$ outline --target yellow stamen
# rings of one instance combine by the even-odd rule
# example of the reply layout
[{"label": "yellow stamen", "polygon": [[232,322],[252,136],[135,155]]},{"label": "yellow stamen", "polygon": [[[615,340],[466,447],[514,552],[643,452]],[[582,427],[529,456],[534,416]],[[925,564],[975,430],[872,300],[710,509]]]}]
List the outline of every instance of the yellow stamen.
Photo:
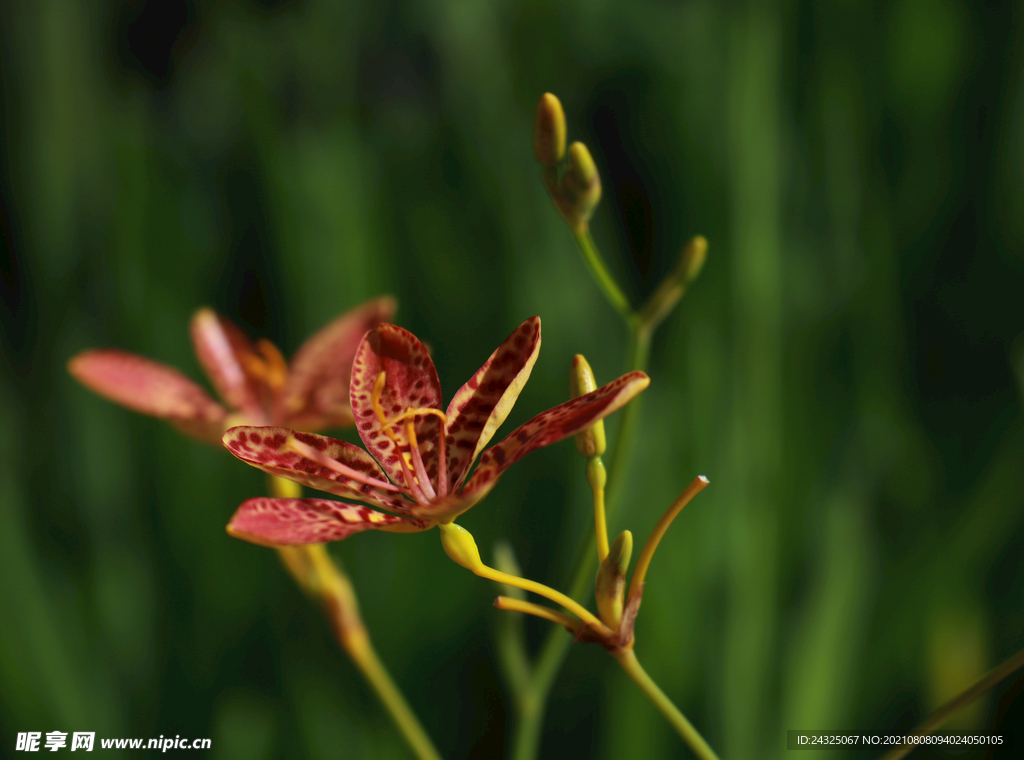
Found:
[{"label": "yellow stamen", "polygon": [[[409,408],[389,419],[381,403],[381,399],[386,381],[386,372],[382,371],[377,375],[371,393],[371,404],[386,436],[395,444],[396,450],[402,458],[404,469],[410,488],[418,488],[423,491],[427,500],[435,498],[436,494],[428,479],[420,456],[414,428],[415,418],[420,415],[431,414],[439,417],[443,423],[447,422],[446,416],[441,410],[429,407]],[[408,451],[403,450],[403,446],[391,427],[406,421],[406,430]]]},{"label": "yellow stamen", "polygon": [[380,372],[375,380],[371,395],[371,402],[375,413],[379,421],[383,428],[383,432],[389,437],[396,446],[400,449],[399,443],[396,436],[391,432],[387,417],[380,402],[386,378],[386,372]]},{"label": "yellow stamen", "polygon": [[579,621],[568,615],[546,607],[525,601],[502,596],[498,596],[493,605],[499,609],[520,612],[540,617],[572,629],[578,627]]},{"label": "yellow stamen", "polygon": [[416,476],[418,485],[423,489],[428,499],[434,499],[436,495],[425,469],[419,450],[418,443],[415,432],[415,423],[414,418],[410,417],[406,419],[406,432],[409,443],[410,451],[406,456]]},{"label": "yellow stamen", "polygon": [[287,379],[288,369],[286,361],[278,348],[270,341],[266,339],[259,339],[256,344],[256,348],[263,358],[265,363],[264,377],[268,385],[275,391],[283,388]]},{"label": "yellow stamen", "polygon": [[256,352],[245,352],[239,357],[248,376],[261,380],[273,391],[277,391],[284,387],[287,378],[288,370],[287,365],[281,353],[273,343],[265,339],[261,339],[255,343]]}]

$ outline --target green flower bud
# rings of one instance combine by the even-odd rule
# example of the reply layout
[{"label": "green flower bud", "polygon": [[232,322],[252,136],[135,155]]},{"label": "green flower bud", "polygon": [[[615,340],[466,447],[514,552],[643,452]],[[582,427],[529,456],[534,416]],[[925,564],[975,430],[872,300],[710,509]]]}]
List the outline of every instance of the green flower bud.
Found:
[{"label": "green flower bud", "polygon": [[662,281],[641,309],[641,321],[650,328],[655,327],[668,315],[684,294],[687,284],[698,276],[705,262],[707,253],[707,240],[702,236],[694,236],[683,249],[674,268]]},{"label": "green flower bud", "polygon": [[703,236],[698,235],[693,238],[684,249],[680,256],[676,269],[681,279],[688,283],[696,279],[705,263],[708,243]]},{"label": "green flower bud", "polygon": [[552,94],[546,93],[539,100],[536,114],[534,132],[534,142],[535,156],[540,163],[548,167],[555,167],[563,160],[566,148],[566,135],[567,131],[564,111],[558,98]]},{"label": "green flower bud", "polygon": [[617,537],[610,547],[608,556],[601,563],[596,578],[596,600],[601,620],[614,630],[618,630],[622,619],[625,587],[625,578],[632,552],[632,536],[630,531],[626,530]]},{"label": "green flower bud", "polygon": [[567,164],[561,187],[564,206],[559,207],[572,228],[578,229],[586,226],[601,197],[601,186],[600,177],[595,163],[587,147],[582,142],[575,142],[569,147]]},{"label": "green flower bud", "polygon": [[[602,455],[606,449],[606,440],[603,420],[599,420],[574,436],[577,449],[581,456],[589,458]],[[574,398],[594,391],[598,387],[592,370],[583,355],[576,355],[573,360],[570,377],[570,397]]]},{"label": "green flower bud", "polygon": [[557,167],[545,166],[542,175],[543,180],[558,211],[577,234],[586,228],[590,218],[601,197],[601,184],[597,168],[589,151],[583,143],[575,142],[570,147],[568,161],[560,180]]}]

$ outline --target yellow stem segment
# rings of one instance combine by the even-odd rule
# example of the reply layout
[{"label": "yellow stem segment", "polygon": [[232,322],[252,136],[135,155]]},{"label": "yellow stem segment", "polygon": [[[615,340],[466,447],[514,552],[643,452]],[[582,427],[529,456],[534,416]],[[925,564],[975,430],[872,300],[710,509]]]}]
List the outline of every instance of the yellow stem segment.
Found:
[{"label": "yellow stem segment", "polygon": [[533,615],[570,628],[574,628],[578,625],[578,621],[570,616],[552,609],[522,600],[500,596],[494,601],[494,606],[499,609],[520,612]]},{"label": "yellow stem segment", "polygon": [[593,628],[602,636],[609,636],[613,634],[612,630],[584,607],[566,595],[542,584],[505,573],[482,564],[472,569],[475,574],[504,584],[521,588],[547,598],[553,601],[570,611]]},{"label": "yellow stem segment", "polygon": [[654,553],[657,547],[672,521],[693,497],[710,483],[705,476],[697,476],[667,510],[653,530],[644,547],[638,560],[626,599],[633,599],[634,594],[640,590]]},{"label": "yellow stem segment", "polygon": [[452,522],[438,524],[443,549],[453,561],[477,575],[507,585],[523,589],[545,597],[569,610],[605,637],[609,636],[613,633],[611,629],[576,601],[564,594],[542,584],[500,571],[484,564],[480,556],[479,550],[472,535],[462,527]]},{"label": "yellow stem segment", "polygon": [[[348,576],[334,563],[323,544],[276,547],[284,565],[306,594],[321,602],[324,606],[338,642],[377,694],[412,751],[419,760],[441,760],[441,756],[375,652],[360,614],[357,597]],[[293,482],[271,476],[271,491],[276,497],[295,498],[301,496],[301,487]]]},{"label": "yellow stem segment", "polygon": [[596,539],[599,561],[603,561],[608,556],[609,550],[605,504],[605,488],[607,477],[605,467],[599,454],[588,459],[586,469],[587,478],[592,490],[594,507]]},{"label": "yellow stem segment", "polygon": [[717,756],[700,734],[644,670],[637,659],[632,647],[616,650],[613,654],[623,669],[676,730],[700,760],[718,760]]}]

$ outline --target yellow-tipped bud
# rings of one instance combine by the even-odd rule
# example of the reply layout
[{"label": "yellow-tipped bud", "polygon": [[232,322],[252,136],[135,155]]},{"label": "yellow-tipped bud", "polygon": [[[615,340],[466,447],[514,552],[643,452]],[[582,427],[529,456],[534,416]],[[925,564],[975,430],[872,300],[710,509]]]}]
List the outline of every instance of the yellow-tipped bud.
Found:
[{"label": "yellow-tipped bud", "polygon": [[442,544],[445,551],[452,560],[461,566],[472,571],[476,572],[484,567],[478,548],[472,535],[459,525],[453,523],[445,524],[441,523],[438,527],[440,528]]},{"label": "yellow-tipped bud", "polygon": [[685,282],[692,282],[699,274],[706,260],[708,243],[703,236],[697,235],[691,239],[682,252],[676,267],[679,279]]},{"label": "yellow-tipped bud", "polygon": [[577,234],[586,228],[590,218],[601,197],[601,183],[597,168],[589,151],[583,143],[575,142],[569,147],[567,163],[560,181],[556,167],[545,167],[543,173],[544,182],[558,211]]},{"label": "yellow-tipped bud", "polygon": [[631,556],[633,543],[631,532],[626,529],[611,544],[607,557],[601,563],[596,578],[596,600],[601,619],[613,630],[617,630],[622,619],[625,585],[625,578]]},{"label": "yellow-tipped bud", "polygon": [[687,284],[698,276],[705,262],[707,253],[707,240],[702,236],[694,236],[683,249],[674,268],[659,285],[641,309],[641,321],[650,328],[655,327],[668,315],[684,294]]},{"label": "yellow-tipped bud", "polygon": [[564,158],[566,146],[566,135],[567,131],[564,111],[558,98],[550,93],[545,93],[539,100],[536,114],[534,132],[534,142],[535,156],[540,163],[548,167],[557,166]]},{"label": "yellow-tipped bud", "polygon": [[[606,440],[603,420],[599,420],[574,436],[577,449],[581,456],[589,458],[602,455],[606,449]],[[585,358],[577,353],[573,358],[570,376],[570,397],[574,398],[594,391],[598,387],[592,370]]]},{"label": "yellow-tipped bud", "polygon": [[566,207],[562,210],[568,222],[575,228],[583,227],[587,224],[601,197],[601,186],[600,177],[595,163],[586,145],[580,142],[575,142],[569,147],[567,164],[561,188]]},{"label": "yellow-tipped bud", "polygon": [[587,394],[597,389],[597,385],[595,377],[591,367],[583,355],[577,354],[573,359],[570,380],[570,393],[572,398]]}]

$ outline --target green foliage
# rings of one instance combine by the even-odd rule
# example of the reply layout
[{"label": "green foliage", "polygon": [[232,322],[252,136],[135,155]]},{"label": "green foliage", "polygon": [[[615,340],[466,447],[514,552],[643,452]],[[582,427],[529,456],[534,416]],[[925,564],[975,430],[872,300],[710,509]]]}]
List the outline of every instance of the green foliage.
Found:
[{"label": "green foliage", "polygon": [[[264,489],[259,472],[91,395],[64,373],[66,359],[87,347],[114,345],[177,366],[199,379],[185,327],[193,310],[207,303],[290,353],[304,336],[336,314],[384,291],[398,296],[398,321],[431,345],[441,378],[467,378],[514,327],[535,312],[545,321],[542,354],[505,430],[564,400],[572,355],[586,354],[600,385],[623,371],[626,332],[587,274],[531,158],[535,100],[548,90],[563,99],[572,138],[586,142],[601,174],[603,196],[590,227],[634,307],[649,296],[694,233],[709,240],[708,262],[652,343],[651,379],[623,502],[608,529],[644,537],[693,475],[706,473],[712,484],[673,524],[652,567],[636,632],[639,659],[725,759],[782,757],[786,729],[908,730],[954,688],[1023,644],[1024,427],[1011,347],[1024,329],[1024,216],[1020,9],[955,0],[882,3],[555,2],[181,2],[182,18],[157,13],[178,3],[15,1],[0,5],[3,140],[0,182],[3,305],[0,344],[0,728],[5,744],[20,730],[95,730],[99,736],[209,735],[218,757],[408,757],[406,749],[313,606],[295,589],[271,552],[227,537],[223,528],[237,503]],[[450,563],[432,535],[366,534],[332,547],[350,572],[377,649],[446,758],[501,756],[513,716],[496,668],[494,587]],[[506,537],[528,576],[564,590],[573,554],[589,531],[589,489],[568,442],[522,461],[463,522],[485,548]],[[602,651],[577,645],[555,684],[542,756],[687,757],[682,743]],[[994,693],[961,729],[1019,731],[1022,708]],[[547,626],[527,620],[526,640],[538,643]]]}]

